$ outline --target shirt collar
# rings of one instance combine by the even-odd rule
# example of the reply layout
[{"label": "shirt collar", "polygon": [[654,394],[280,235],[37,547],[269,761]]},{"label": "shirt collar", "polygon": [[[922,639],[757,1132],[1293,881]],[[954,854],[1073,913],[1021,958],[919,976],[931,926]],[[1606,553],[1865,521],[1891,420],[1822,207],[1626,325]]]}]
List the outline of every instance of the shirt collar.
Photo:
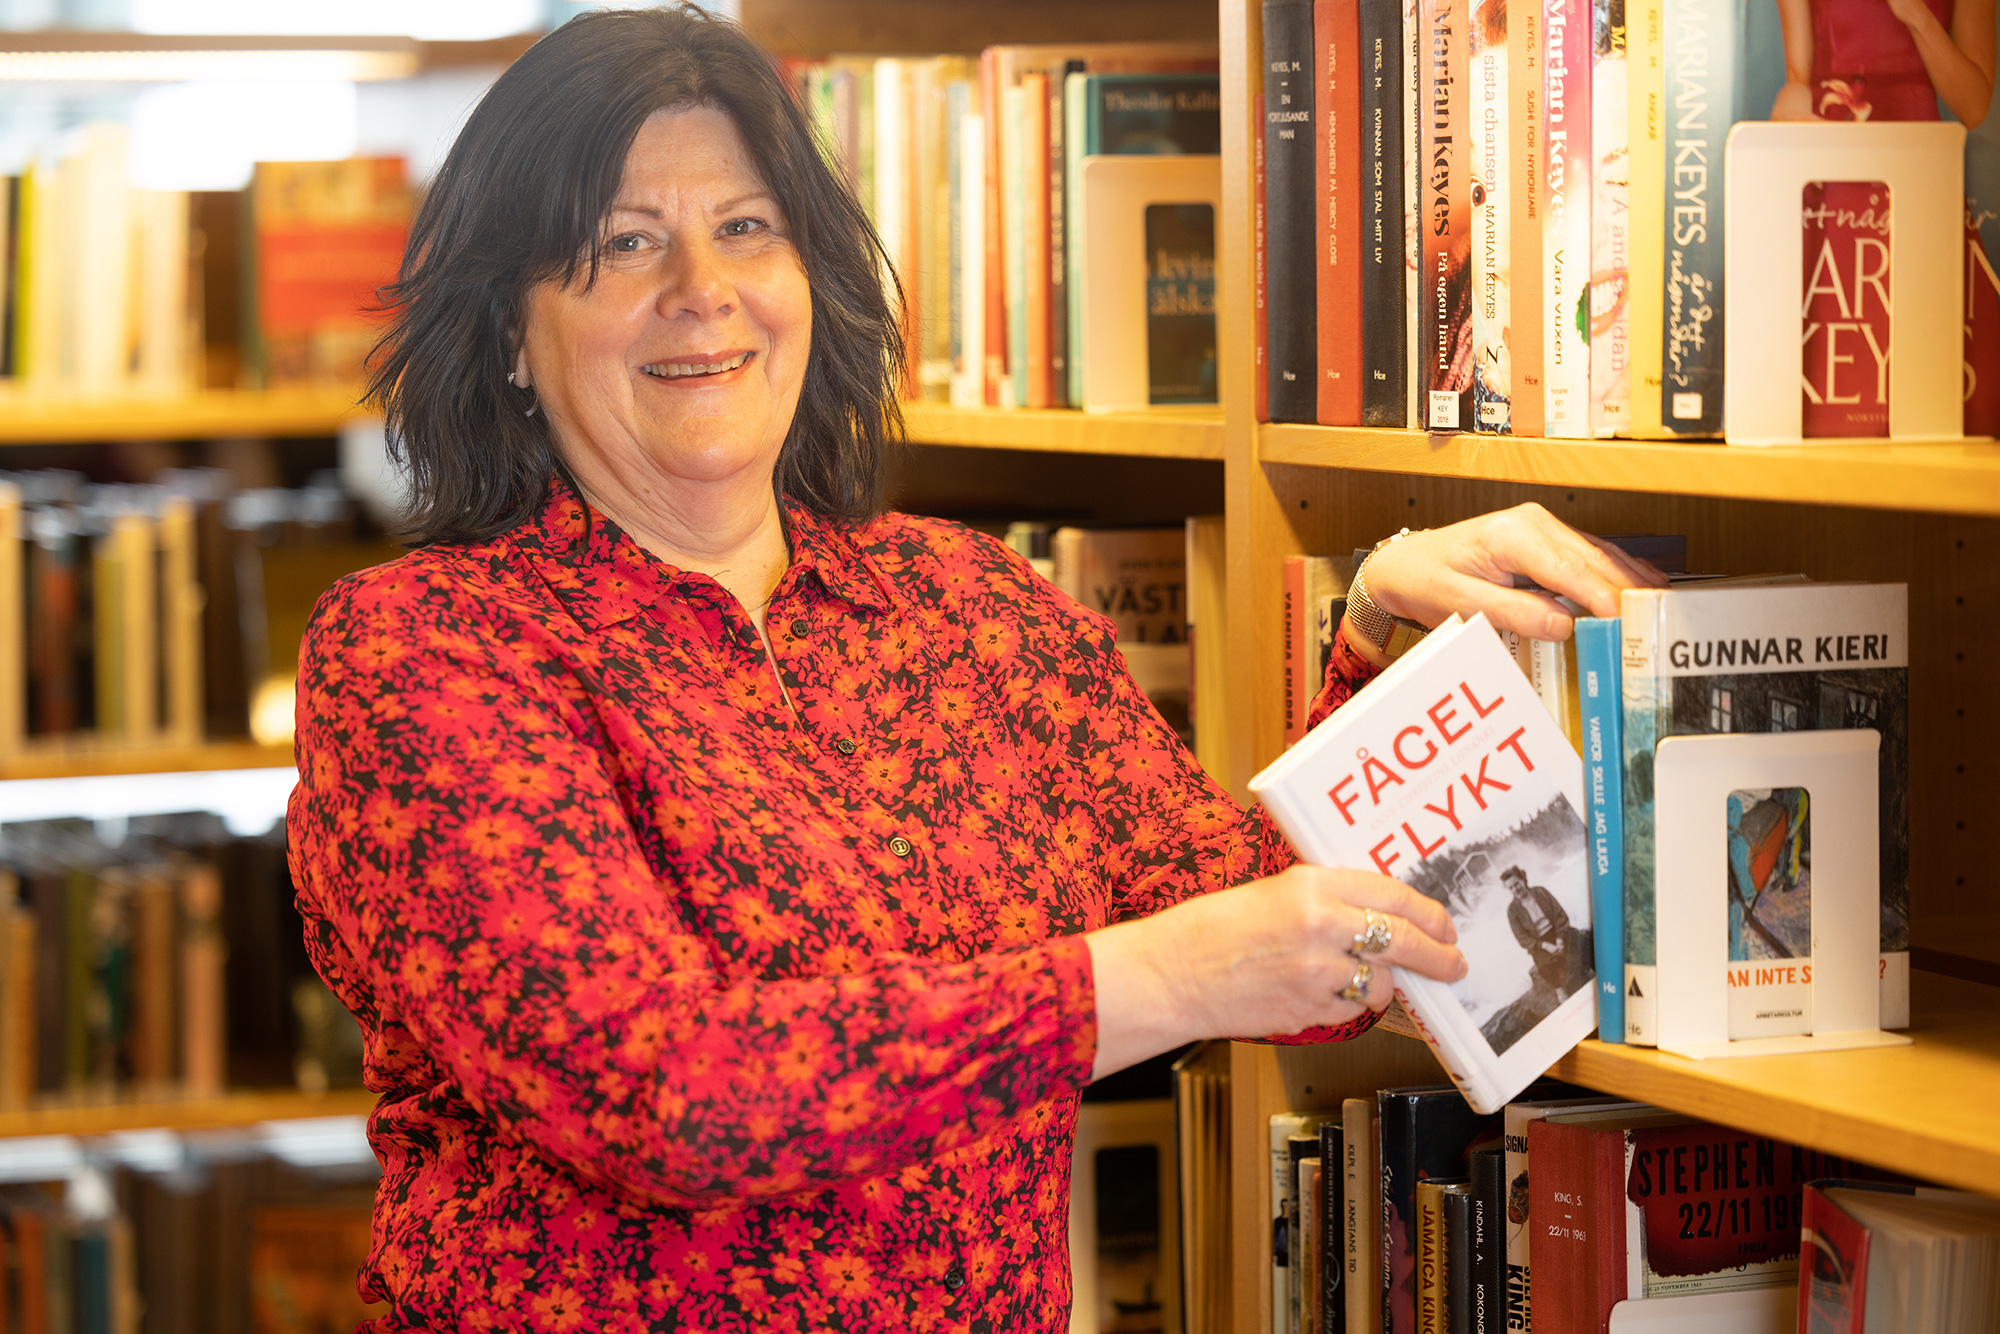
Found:
[{"label": "shirt collar", "polygon": [[[719,605],[728,595],[711,576],[674,567],[641,548],[613,519],[590,507],[561,477],[552,477],[542,506],[507,537],[527,555],[570,612],[590,628],[601,630],[671,598]],[[792,557],[785,581],[814,577],[830,593],[860,607],[883,610],[890,605],[885,587],[845,526],[818,516],[788,498],[780,501]]]}]

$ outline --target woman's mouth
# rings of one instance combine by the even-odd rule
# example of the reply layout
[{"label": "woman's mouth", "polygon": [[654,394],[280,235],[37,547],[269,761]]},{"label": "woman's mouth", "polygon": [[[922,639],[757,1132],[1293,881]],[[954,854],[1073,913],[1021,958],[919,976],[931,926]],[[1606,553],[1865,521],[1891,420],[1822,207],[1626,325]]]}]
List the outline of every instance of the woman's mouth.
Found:
[{"label": "woman's mouth", "polygon": [[641,368],[645,373],[656,378],[672,380],[700,378],[733,371],[745,364],[752,354],[747,351],[711,359],[662,361],[645,365]]}]

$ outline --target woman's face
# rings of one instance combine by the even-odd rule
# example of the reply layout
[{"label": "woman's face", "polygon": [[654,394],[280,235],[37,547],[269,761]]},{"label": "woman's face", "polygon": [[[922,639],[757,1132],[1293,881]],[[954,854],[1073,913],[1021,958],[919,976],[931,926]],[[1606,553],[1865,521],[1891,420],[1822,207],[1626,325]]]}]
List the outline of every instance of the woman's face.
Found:
[{"label": "woman's face", "polygon": [[809,283],[783,217],[728,115],[707,107],[656,112],[642,125],[629,152],[598,257],[598,277],[589,287],[546,282],[530,290],[515,380],[524,370],[547,414],[563,456],[588,491],[670,511],[687,502],[689,485],[770,479],[794,414],[811,343]]}]

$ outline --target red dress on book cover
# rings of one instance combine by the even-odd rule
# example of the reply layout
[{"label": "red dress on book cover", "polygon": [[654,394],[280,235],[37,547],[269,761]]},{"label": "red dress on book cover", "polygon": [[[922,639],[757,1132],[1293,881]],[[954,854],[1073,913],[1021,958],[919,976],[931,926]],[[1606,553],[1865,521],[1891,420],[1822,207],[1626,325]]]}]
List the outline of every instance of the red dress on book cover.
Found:
[{"label": "red dress on book cover", "polygon": [[[1804,430],[1806,436],[1886,436],[1888,432],[1887,359],[1890,353],[1888,301],[1892,292],[1887,256],[1892,203],[1880,183],[1842,181],[1808,185],[1802,201],[1806,324]],[[1938,98],[1911,33],[1882,0],[1815,0],[1813,6],[1813,113],[1835,121],[1938,121]],[[1991,435],[2000,424],[2000,303],[1990,282],[1976,281],[1982,241],[1968,213],[1965,363],[1971,390],[1965,405],[1965,433]],[[1925,0],[1946,31],[1951,29],[1954,0]]]}]

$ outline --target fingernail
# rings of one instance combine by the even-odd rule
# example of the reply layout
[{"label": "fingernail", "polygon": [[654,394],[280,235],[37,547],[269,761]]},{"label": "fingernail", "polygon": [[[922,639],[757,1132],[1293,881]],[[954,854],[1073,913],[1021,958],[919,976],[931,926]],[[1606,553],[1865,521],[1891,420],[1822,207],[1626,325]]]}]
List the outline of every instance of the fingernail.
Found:
[{"label": "fingernail", "polygon": [[1461,954],[1458,970],[1454,980],[1462,980],[1469,972],[1469,962]]}]

